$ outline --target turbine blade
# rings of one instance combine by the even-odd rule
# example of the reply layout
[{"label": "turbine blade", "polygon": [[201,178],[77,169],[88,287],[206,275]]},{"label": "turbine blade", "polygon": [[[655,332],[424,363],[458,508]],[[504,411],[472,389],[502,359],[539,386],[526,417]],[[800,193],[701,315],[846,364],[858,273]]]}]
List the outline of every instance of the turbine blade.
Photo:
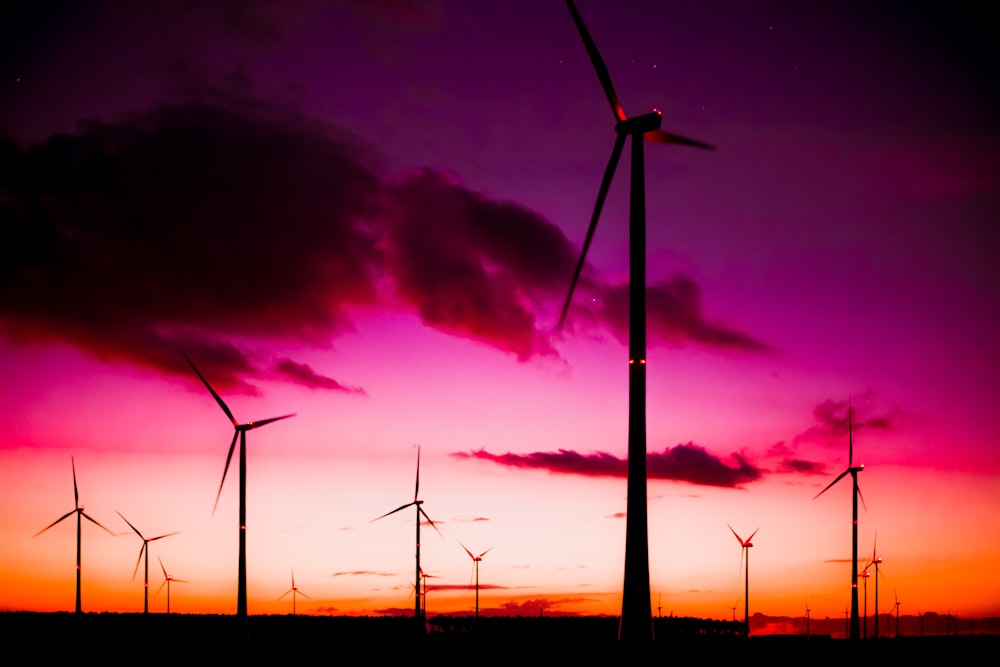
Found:
[{"label": "turbine blade", "polygon": [[474,560],[476,560],[474,556],[465,545],[460,542],[459,541],[460,544],[469,556]]},{"label": "turbine blade", "polygon": [[79,507],[78,492],[77,481],[75,471],[75,461],[73,457],[71,457],[71,463],[73,474],[74,496],[74,503],[75,507]]},{"label": "turbine blade", "polygon": [[311,599],[310,596],[309,596],[300,590],[296,590],[297,594]]},{"label": "turbine blade", "polygon": [[74,514],[77,510],[73,510],[68,512],[41,530],[36,533],[33,537],[36,537],[47,530],[63,520]]},{"label": "turbine blade", "polygon": [[373,522],[390,515],[400,511],[406,508],[415,504],[415,502],[410,502],[400,506],[395,509],[380,516],[379,516],[369,522]]},{"label": "turbine blade", "polygon": [[759,527],[747,538],[746,543],[749,544],[750,542],[759,530]]},{"label": "turbine blade", "polygon": [[167,584],[168,580],[166,578],[159,586],[154,594],[154,597],[158,595],[166,584]]},{"label": "turbine blade", "polygon": [[625,120],[626,116],[614,89],[608,70],[572,0],[567,0],[568,6],[592,63],[617,121]]},{"label": "turbine blade", "polygon": [[165,579],[169,576],[162,562],[162,560],[158,555],[158,560],[161,566]]},{"label": "turbine blade", "polygon": [[561,329],[565,320],[573,295],[584,265],[586,256],[596,228],[597,223],[613,177],[624,146],[626,135],[620,132],[617,136],[610,159],[604,174],[598,196],[587,233],[568,293],[564,302],[557,329]]},{"label": "turbine blade", "polygon": [[419,504],[417,507],[418,513],[422,515],[427,521],[438,533],[443,539],[443,535],[437,526],[426,513]]},{"label": "turbine blade", "polygon": [[853,467],[853,409],[851,400],[849,397],[849,467]]},{"label": "turbine blade", "polygon": [[416,477],[414,497],[414,501],[418,500],[419,484],[420,456],[420,447],[418,444],[418,452],[416,472]]},{"label": "turbine blade", "polygon": [[295,416],[295,412],[291,414],[288,414],[278,417],[262,420],[250,422],[245,426],[246,430],[250,430],[261,427],[276,421],[286,419]]},{"label": "turbine blade", "polygon": [[234,432],[234,436],[229,449],[223,475],[222,477],[213,509],[213,515],[215,513],[219,500],[223,486],[228,470],[239,433],[238,431]]},{"label": "turbine blade", "polygon": [[859,499],[861,501],[864,511],[867,512],[867,508],[864,500],[863,495],[859,486],[856,486]]},{"label": "turbine blade", "polygon": [[727,525],[738,541],[743,547],[744,543],[744,542],[732,527],[731,525],[727,524]]},{"label": "turbine blade", "polygon": [[91,517],[81,510],[80,513],[83,517],[104,530],[108,533],[113,536],[117,536],[118,535]]},{"label": "turbine blade", "polygon": [[144,541],[142,546],[141,546],[139,554],[132,578],[134,580],[138,570],[138,568],[142,561],[143,554],[147,548],[147,543]]},{"label": "turbine blade", "polygon": [[126,519],[120,512],[116,510],[119,515],[132,529],[141,539],[145,540],[144,536],[140,532],[137,528]]},{"label": "turbine blade", "polygon": [[652,143],[685,145],[712,151],[716,150],[713,145],[671,133],[661,130],[654,130],[644,134],[644,139]]},{"label": "turbine blade", "polygon": [[161,535],[151,538],[150,537],[148,541],[153,541],[161,539],[178,534],[179,532],[180,531],[176,531],[167,534]]},{"label": "turbine blade", "polygon": [[204,377],[186,354],[185,353],[184,357],[214,398],[226,415],[235,426],[239,425],[229,408]]},{"label": "turbine blade", "polygon": [[276,599],[276,601],[280,601],[282,599],[290,593],[293,592],[294,589],[290,589]]},{"label": "turbine blade", "polygon": [[817,498],[824,493],[833,486],[839,481],[846,475],[848,474],[849,470],[845,470],[829,484],[824,489],[814,496],[814,499]]},{"label": "turbine blade", "polygon": [[487,553],[493,549],[495,547],[490,547],[490,548],[480,554],[478,558],[480,559]]}]

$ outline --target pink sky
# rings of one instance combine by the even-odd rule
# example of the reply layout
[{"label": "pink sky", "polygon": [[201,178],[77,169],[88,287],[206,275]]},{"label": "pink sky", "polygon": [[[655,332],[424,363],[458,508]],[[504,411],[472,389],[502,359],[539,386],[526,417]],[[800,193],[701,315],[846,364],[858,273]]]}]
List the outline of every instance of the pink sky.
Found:
[{"label": "pink sky", "polygon": [[[308,3],[223,3],[180,10],[168,3],[97,3],[60,13],[17,2],[4,23],[0,276],[0,508],[0,609],[70,610],[75,586],[75,531],[71,519],[31,537],[72,508],[72,459],[85,512],[120,536],[83,526],[83,604],[86,611],[142,611],[142,570],[132,579],[141,542],[116,511],[148,536],[179,533],[151,543],[150,588],[164,579],[157,558],[180,580],[171,590],[172,611],[228,613],[236,609],[237,475],[231,467],[212,515],[233,428],[183,357],[187,353],[241,421],[296,414],[248,434],[248,581],[250,613],[290,613],[291,571],[300,590],[298,613],[378,614],[413,609],[414,517],[410,510],[371,521],[412,498],[418,444],[422,506],[443,533],[422,527],[421,565],[431,575],[428,611],[473,612],[471,552],[489,551],[480,564],[480,609],[617,614],[620,610],[624,540],[627,397],[627,159],[619,166],[564,330],[555,328],[614,139],[613,117],[564,2]],[[999,178],[995,57],[978,15],[927,2],[906,11],[840,3],[633,2],[620,6],[583,0],[579,3],[627,113],[664,110],[664,129],[715,144],[717,152],[647,145],[648,491],[651,596],[664,613],[726,619],[743,592],[738,534],[757,532],[750,555],[750,612],[840,618],[850,601],[850,479],[813,498],[848,465],[847,405],[854,405],[854,449],[865,506],[859,521],[859,552],[883,556],[880,608],[980,616],[1000,614],[999,465],[996,443],[998,292],[996,219]],[[149,606],[165,611],[165,590]]]}]

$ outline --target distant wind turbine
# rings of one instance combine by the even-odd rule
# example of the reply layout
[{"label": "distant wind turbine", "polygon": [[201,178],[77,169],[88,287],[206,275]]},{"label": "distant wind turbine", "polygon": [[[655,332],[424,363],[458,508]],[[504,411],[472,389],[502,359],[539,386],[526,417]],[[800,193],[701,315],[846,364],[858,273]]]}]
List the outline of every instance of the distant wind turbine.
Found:
[{"label": "distant wind turbine", "polygon": [[646,207],[643,142],[685,145],[712,150],[712,146],[660,130],[662,114],[657,110],[635,117],[627,117],[614,89],[609,72],[598,50],[572,0],[567,0],[568,7],[614,115],[616,138],[609,163],[606,168],[580,256],[561,312],[558,328],[562,328],[606,197],[626,140],[632,138],[629,228],[630,246],[629,271],[629,363],[628,370],[629,394],[627,493],[627,509],[623,595],[619,632],[619,642],[644,642],[653,640],[649,577],[648,534],[646,496],[646,271],[645,245]]},{"label": "distant wind turbine", "polygon": [[897,638],[900,636],[899,629],[899,608],[901,603],[898,598],[898,593],[894,590],[895,603],[894,606],[896,621],[896,631],[895,635]]},{"label": "distant wind turbine", "polygon": [[157,590],[156,595],[160,592],[164,585],[167,587],[167,614],[170,614],[170,586],[171,582],[184,583],[188,582],[185,580],[177,579],[168,573],[161,559],[158,557],[164,576],[164,581]]},{"label": "distant wind turbine", "polygon": [[851,577],[851,621],[849,639],[856,640],[860,638],[859,625],[858,574],[858,500],[865,504],[858,485],[858,473],[864,469],[863,465],[853,466],[853,410],[849,401],[848,415],[849,419],[849,462],[848,467],[813,498],[817,498],[847,475],[851,475],[853,483],[852,504],[852,554]]},{"label": "distant wind turbine", "polygon": [[744,620],[746,633],[749,637],[749,629],[748,580],[749,576],[748,572],[749,568],[749,548],[753,547],[751,540],[759,530],[759,528],[754,531],[746,540],[743,540],[730,525],[729,527],[741,546],[741,555],[740,570],[744,571],[744,552],[745,554],[745,591],[744,595],[745,607],[745,615]]},{"label": "distant wind turbine", "polygon": [[472,559],[475,577],[475,618],[478,619],[479,613],[479,565],[484,555],[494,548],[491,547],[477,556],[472,553],[465,545],[459,542],[468,555]]},{"label": "distant wind turbine", "polygon": [[879,567],[883,559],[877,552],[877,534],[876,534],[872,557],[866,567],[866,570],[874,564],[875,570],[875,603],[874,626],[874,635],[876,639],[879,637],[879,577],[881,574]]},{"label": "distant wind turbine", "polygon": [[161,539],[177,534],[177,531],[149,538],[145,538],[139,530],[118,511],[119,515],[139,537],[142,541],[142,543],[133,575],[133,580],[138,570],[139,564],[143,562],[143,557],[145,554],[144,583],[144,614],[148,613],[148,603],[149,599],[148,592],[149,582],[148,561],[149,549],[148,544],[149,542]]},{"label": "distant wind turbine", "polygon": [[422,508],[423,500],[419,499],[420,446],[418,446],[416,477],[414,496],[413,500],[372,520],[373,522],[412,506],[416,508],[416,547],[415,556],[416,564],[415,585],[416,595],[414,616],[418,621],[421,617],[420,592],[422,573],[420,562],[420,530],[421,516],[443,537],[439,529]]},{"label": "distant wind turbine", "polygon": [[805,607],[806,629],[806,637],[808,638],[810,635],[810,609],[808,605],[808,598],[805,601]]},{"label": "distant wind turbine", "polygon": [[75,469],[75,461],[71,456],[71,463],[73,474],[74,500],[75,508],[41,530],[32,537],[36,537],[75,513],[77,517],[76,564],[76,586],[75,613],[82,613],[81,584],[81,576],[82,568],[81,564],[82,526],[82,517],[86,519],[112,535],[116,534],[85,513],[84,506],[80,505]]},{"label": "distant wind turbine", "polygon": [[278,602],[290,593],[292,594],[293,604],[293,615],[296,615],[296,599],[297,595],[301,595],[304,597],[309,598],[309,596],[300,590],[295,583],[294,574],[294,571],[291,572],[291,588],[276,599]]},{"label": "distant wind turbine", "polygon": [[235,418],[230,409],[189,358],[185,355],[186,360],[211,394],[219,406],[230,420],[234,428],[234,436],[228,451],[226,463],[213,510],[214,515],[237,441],[239,438],[239,526],[238,530],[239,544],[237,616],[245,621],[247,617],[246,564],[246,435],[247,431],[264,426],[273,422],[294,416],[294,413],[272,418],[240,424]]}]

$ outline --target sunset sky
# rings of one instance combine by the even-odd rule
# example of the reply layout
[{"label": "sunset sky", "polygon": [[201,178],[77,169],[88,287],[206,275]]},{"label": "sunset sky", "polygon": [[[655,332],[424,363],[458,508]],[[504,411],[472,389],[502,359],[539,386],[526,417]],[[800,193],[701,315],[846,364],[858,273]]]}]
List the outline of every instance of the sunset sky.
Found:
[{"label": "sunset sky", "polygon": [[[564,327],[556,326],[615,138],[613,115],[565,2],[419,1],[17,2],[0,11],[0,610],[70,611],[75,604],[75,517],[34,535],[73,508],[73,466],[84,511],[117,535],[83,522],[83,610],[142,612],[141,542],[119,513],[147,537],[178,533],[150,543],[150,611],[167,610],[160,559],[172,576],[171,611],[185,613],[236,612],[238,477],[235,455],[213,511],[234,429],[183,356],[188,355],[240,422],[296,414],[247,434],[247,553],[250,614],[291,613],[293,571],[299,614],[413,613],[414,508],[372,521],[413,498],[419,446],[419,496],[439,531],[421,526],[428,613],[474,613],[473,554],[480,554],[481,613],[619,614],[622,595],[627,438],[628,148],[619,166]],[[717,151],[647,143],[648,514],[651,602],[654,613],[726,619],[743,614],[740,536],[750,535],[750,613],[841,618],[850,604],[851,478],[814,497],[848,466],[848,405],[853,406],[854,463],[861,463],[860,559],[880,554],[879,612],[1000,616],[1000,455],[997,408],[1000,397],[1000,137],[995,30],[965,3],[576,0],[628,115],[660,109],[665,130],[713,144]]]}]

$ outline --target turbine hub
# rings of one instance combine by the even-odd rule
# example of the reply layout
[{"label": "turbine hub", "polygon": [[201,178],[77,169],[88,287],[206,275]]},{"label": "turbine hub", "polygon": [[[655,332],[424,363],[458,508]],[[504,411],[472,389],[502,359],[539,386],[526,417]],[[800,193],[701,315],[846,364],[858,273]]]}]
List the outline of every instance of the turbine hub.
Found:
[{"label": "turbine hub", "polygon": [[662,122],[662,117],[659,112],[655,111],[650,113],[639,116],[624,119],[618,122],[615,128],[618,133],[641,136],[649,132],[659,130]]}]

